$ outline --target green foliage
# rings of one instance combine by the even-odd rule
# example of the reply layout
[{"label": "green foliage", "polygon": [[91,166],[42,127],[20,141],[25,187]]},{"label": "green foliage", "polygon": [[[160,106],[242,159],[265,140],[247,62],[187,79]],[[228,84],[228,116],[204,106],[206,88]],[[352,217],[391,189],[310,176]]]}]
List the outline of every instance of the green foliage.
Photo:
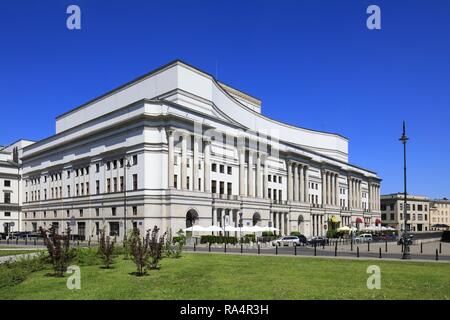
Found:
[{"label": "green foliage", "polygon": [[327,229],[326,237],[329,238],[338,238],[338,233],[337,231],[333,229],[329,229],[328,231]]},{"label": "green foliage", "polygon": [[105,268],[108,269],[110,266],[114,261],[114,248],[116,240],[115,239],[111,241],[110,237],[106,236],[106,232],[104,228],[100,232],[100,239],[98,251],[98,254],[102,261]]},{"label": "green foliage", "polygon": [[184,246],[186,242],[186,238],[182,230],[181,229],[177,232],[177,236],[173,237],[171,241],[166,241],[165,246],[164,252],[166,257],[174,258],[178,258],[181,257],[181,254]]},{"label": "green foliage", "polygon": [[41,235],[47,248],[49,258],[51,262],[56,276],[62,277],[67,270],[71,260],[75,257],[75,252],[70,246],[70,233],[71,229],[68,227],[66,234],[59,235],[53,225],[52,225],[49,230],[46,230],[41,227],[39,229]]},{"label": "green foliage", "polygon": [[274,233],[271,231],[263,231],[262,234],[263,237],[270,237],[274,236]]},{"label": "green foliage", "polygon": [[302,234],[300,232],[296,231],[291,231],[290,234],[292,236],[302,236]]},{"label": "green foliage", "polygon": [[256,238],[254,234],[246,234],[245,236],[244,234],[243,241],[245,243],[255,242],[256,240]]},{"label": "green foliage", "polygon": [[74,262],[76,265],[85,266],[99,265],[102,261],[99,256],[98,253],[98,248],[94,247],[88,248],[83,248],[79,247],[75,249],[75,253]]},{"label": "green foliage", "polygon": [[221,244],[225,243],[230,244],[236,244],[238,241],[239,240],[235,237],[216,236],[208,235],[204,235],[206,236],[201,236],[200,243],[216,243]]},{"label": "green foliage", "polygon": [[34,257],[29,257],[23,258],[17,261],[13,262],[8,261],[0,265],[0,289],[4,288],[18,284],[22,282],[30,275],[34,272],[40,271],[46,268],[47,264],[45,258],[47,257],[43,254],[38,255],[40,256]]},{"label": "green foliage", "polygon": [[160,229],[155,225],[152,231],[151,232],[151,236],[149,239],[150,230],[147,231],[147,241],[149,244],[149,253],[150,257],[149,268],[152,269],[159,269],[159,263],[160,261],[163,257],[163,250],[165,241],[166,233],[162,234],[158,239],[159,231]]},{"label": "green foliage", "polygon": [[137,270],[136,274],[139,276],[146,274],[146,268],[149,263],[149,259],[150,257],[148,249],[148,235],[145,239],[141,239],[140,231],[136,227],[132,232],[129,238],[130,249],[131,253],[131,257],[136,266]]}]

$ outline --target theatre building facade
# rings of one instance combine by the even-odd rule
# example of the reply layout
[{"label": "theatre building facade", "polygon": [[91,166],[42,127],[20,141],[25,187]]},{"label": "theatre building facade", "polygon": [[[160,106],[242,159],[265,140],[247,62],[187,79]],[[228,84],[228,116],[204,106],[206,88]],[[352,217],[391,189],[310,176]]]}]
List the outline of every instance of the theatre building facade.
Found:
[{"label": "theatre building facade", "polygon": [[85,238],[96,237],[100,229],[105,228],[109,234],[123,237],[124,231],[135,227],[144,231],[156,225],[162,229],[174,232],[192,225],[247,225],[274,226],[284,235],[296,230],[307,236],[325,235],[332,219],[334,226],[370,225],[380,223],[380,179],[375,172],[348,163],[348,139],[337,134],[296,127],[267,118],[261,112],[261,101],[218,81],[208,74],[180,61],[175,61],[118,88],[56,118],[56,134],[24,148],[22,156],[23,188],[22,228],[29,231],[53,225],[63,231],[69,225],[73,232]]}]

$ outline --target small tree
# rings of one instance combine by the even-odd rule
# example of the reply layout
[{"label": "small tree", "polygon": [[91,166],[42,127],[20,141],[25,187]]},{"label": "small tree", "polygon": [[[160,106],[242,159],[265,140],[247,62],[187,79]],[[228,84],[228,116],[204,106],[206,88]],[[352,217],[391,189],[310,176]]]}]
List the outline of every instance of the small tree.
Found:
[{"label": "small tree", "polygon": [[42,236],[52,263],[53,268],[56,276],[64,276],[65,271],[66,272],[71,260],[74,258],[74,253],[70,246],[70,234],[71,230],[70,227],[67,229],[66,234],[60,235],[57,233],[56,228],[52,225],[49,230],[46,230],[41,227],[40,226],[39,231]]},{"label": "small tree", "polygon": [[173,246],[172,251],[173,249],[173,254],[171,255],[173,258],[177,258],[181,257],[181,254],[184,246],[186,242],[186,237],[181,229],[177,232],[177,236],[172,239]]},{"label": "small tree", "polygon": [[151,232],[151,238],[150,235],[150,230],[147,231],[146,242],[148,242],[150,259],[149,266],[150,269],[158,269],[160,260],[163,258],[163,251],[166,234],[166,233],[162,234],[158,239],[159,230],[161,230],[155,225],[152,231]]},{"label": "small tree", "polygon": [[146,275],[146,268],[149,264],[149,259],[150,257],[148,248],[150,247],[148,243],[149,239],[148,235],[145,239],[141,239],[141,237],[139,229],[135,228],[132,232],[128,240],[130,248],[131,253],[131,257],[135,264],[136,264],[137,270],[136,274],[139,276]]},{"label": "small tree", "polygon": [[100,232],[100,240],[98,252],[99,255],[102,260],[103,264],[106,269],[109,269],[110,265],[113,263],[114,255],[114,247],[116,240],[111,241],[110,236],[106,236],[106,232],[104,228]]}]

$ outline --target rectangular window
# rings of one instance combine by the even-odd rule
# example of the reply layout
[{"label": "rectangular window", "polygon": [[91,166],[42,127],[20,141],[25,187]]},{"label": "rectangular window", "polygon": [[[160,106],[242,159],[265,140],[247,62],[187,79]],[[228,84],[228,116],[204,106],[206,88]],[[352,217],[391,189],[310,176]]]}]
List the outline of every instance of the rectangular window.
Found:
[{"label": "rectangular window", "polygon": [[133,215],[136,216],[137,214],[137,207],[135,206],[132,207]]},{"label": "rectangular window", "polygon": [[120,178],[120,190],[123,191],[124,191],[124,177],[122,176],[120,176],[119,180]]},{"label": "rectangular window", "polygon": [[217,164],[216,163],[212,163],[211,166],[211,170],[212,172],[216,172],[217,170]]},{"label": "rectangular window", "polygon": [[120,236],[119,229],[120,231],[119,222],[109,222],[110,228],[110,236],[118,236],[116,237]]},{"label": "rectangular window", "polygon": [[224,165],[220,165],[219,169],[220,171],[220,173],[224,173]]},{"label": "rectangular window", "polygon": [[222,181],[220,181],[220,194],[224,194],[224,182]]},{"label": "rectangular window", "polygon": [[111,191],[111,182],[110,178],[107,178],[107,192],[110,193]]},{"label": "rectangular window", "polygon": [[395,220],[395,215],[391,213],[390,216],[390,220]]},{"label": "rectangular window", "polygon": [[67,188],[67,196],[70,197],[71,196],[70,193],[71,193],[70,189],[70,185],[68,185]]},{"label": "rectangular window", "polygon": [[198,181],[198,190],[202,191],[200,190],[202,190],[201,185],[201,178],[199,178]]},{"label": "rectangular window", "polygon": [[5,212],[4,215],[6,217],[11,217],[11,212]]},{"label": "rectangular window", "polygon": [[178,187],[178,182],[177,175],[174,175],[174,188],[177,189]]},{"label": "rectangular window", "polygon": [[231,175],[232,173],[232,167],[231,166],[227,166],[227,174]]},{"label": "rectangular window", "polygon": [[11,185],[11,181],[9,180],[4,180],[4,187],[10,187]]},{"label": "rectangular window", "polygon": [[281,202],[282,198],[282,190],[279,190],[279,199]]},{"label": "rectangular window", "polygon": [[227,184],[227,194],[230,195],[232,194],[232,184],[233,183],[229,182]]},{"label": "rectangular window", "polygon": [[8,204],[11,203],[11,195],[8,191],[7,193],[4,193],[4,203]]},{"label": "rectangular window", "polygon": [[98,173],[100,168],[100,164],[98,162],[96,165],[96,172]]},{"label": "rectangular window", "polygon": [[423,205],[418,205],[417,207],[417,211],[423,211]]},{"label": "rectangular window", "polygon": [[212,180],[211,183],[211,187],[212,193],[217,193],[217,184],[216,180]]},{"label": "rectangular window", "polygon": [[268,198],[271,199],[271,188],[268,188]]},{"label": "rectangular window", "polygon": [[113,163],[113,169],[117,169],[117,160],[114,160]]},{"label": "rectangular window", "polygon": [[137,174],[133,174],[133,190],[137,190],[138,188],[138,176]]},{"label": "rectangular window", "polygon": [[95,222],[96,230],[96,235],[98,236],[100,233],[100,226],[99,222]]},{"label": "rectangular window", "polygon": [[99,194],[100,192],[100,181],[98,180],[96,180],[96,194]]},{"label": "rectangular window", "polygon": [[114,207],[111,208],[112,212],[111,210],[112,213],[112,216],[116,216],[116,208]]},{"label": "rectangular window", "polygon": [[111,167],[111,162],[109,161],[106,163],[107,167],[108,172],[109,171]]},{"label": "rectangular window", "polygon": [[282,183],[282,176],[279,176],[278,180],[280,180],[277,182]]},{"label": "rectangular window", "polygon": [[113,178],[113,188],[114,192],[117,192],[117,178],[115,178],[117,177]]},{"label": "rectangular window", "polygon": [[80,209],[79,212],[79,216],[82,217],[83,217],[83,212],[84,214],[83,209]]},{"label": "rectangular window", "polygon": [[190,177],[188,177],[190,176],[186,177],[186,189],[188,189],[189,191],[190,181]]},{"label": "rectangular window", "polygon": [[272,179],[271,175],[268,175],[268,181],[271,182],[272,180]]},{"label": "rectangular window", "polygon": [[98,218],[100,214],[99,213],[99,208],[97,208],[95,209],[96,213],[96,215]]}]

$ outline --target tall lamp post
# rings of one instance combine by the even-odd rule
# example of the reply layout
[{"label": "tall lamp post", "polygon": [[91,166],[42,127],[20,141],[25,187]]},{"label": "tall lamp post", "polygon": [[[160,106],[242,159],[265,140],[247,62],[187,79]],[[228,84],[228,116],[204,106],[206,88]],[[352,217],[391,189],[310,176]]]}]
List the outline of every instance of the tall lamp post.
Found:
[{"label": "tall lamp post", "polygon": [[124,241],[128,240],[127,239],[127,201],[126,197],[127,181],[127,169],[131,168],[131,165],[129,159],[125,157],[124,160],[124,184],[123,188],[124,196]]},{"label": "tall lamp post", "polygon": [[242,244],[242,229],[243,223],[242,218],[243,214],[241,210],[239,213],[240,221],[239,219],[240,235],[240,241]]},{"label": "tall lamp post", "polygon": [[410,240],[408,235],[407,220],[408,222],[407,209],[407,181],[406,158],[406,144],[409,139],[406,135],[406,128],[404,120],[403,123],[403,131],[402,135],[399,140],[403,143],[404,163],[404,230],[402,236],[402,240],[403,252],[402,259],[410,259]]}]

